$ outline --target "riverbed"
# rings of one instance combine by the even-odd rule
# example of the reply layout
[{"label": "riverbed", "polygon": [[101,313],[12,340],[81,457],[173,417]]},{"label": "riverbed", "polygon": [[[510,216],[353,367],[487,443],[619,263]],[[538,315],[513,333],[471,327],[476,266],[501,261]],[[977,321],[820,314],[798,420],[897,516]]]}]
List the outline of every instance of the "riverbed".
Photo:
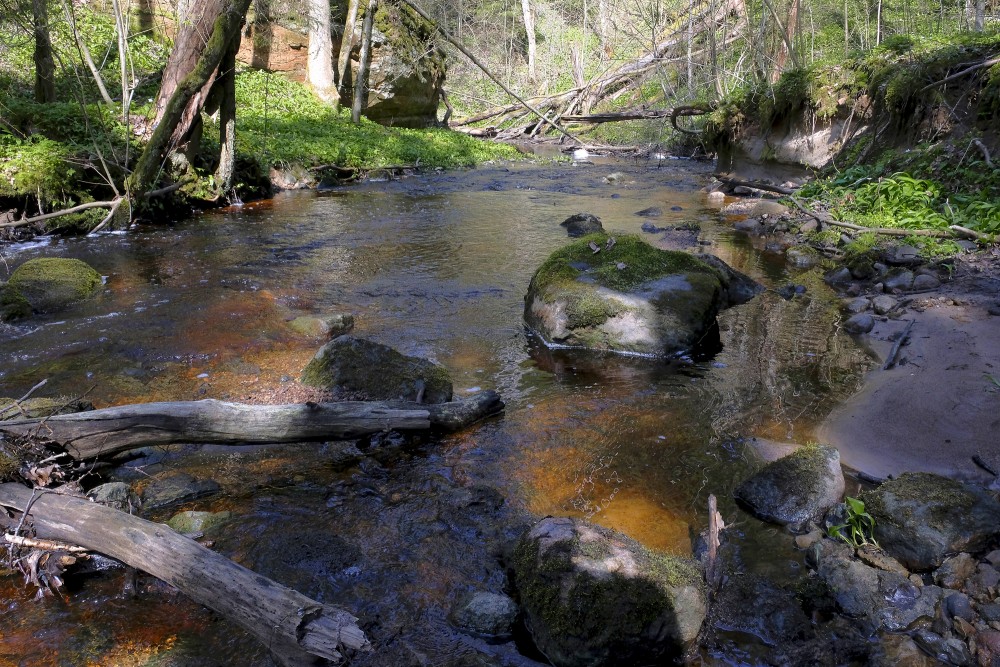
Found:
[{"label": "riverbed", "polygon": [[[18,397],[44,378],[48,395],[84,396],[99,406],[161,400],[220,399],[262,402],[295,395],[295,379],[322,341],[291,326],[299,318],[351,312],[356,334],[441,363],[451,371],[458,398],[495,388],[507,403],[504,415],[443,439],[363,442],[368,457],[346,468],[337,464],[337,445],[154,450],[115,473],[140,488],[175,470],[219,482],[219,494],[150,515],[158,521],[181,509],[229,511],[232,517],[205,536],[217,551],[321,601],[344,606],[357,615],[379,652],[371,665],[539,664],[526,635],[496,645],[462,634],[448,624],[447,613],[464,592],[507,590],[502,551],[530,523],[545,515],[578,516],[621,531],[655,549],[690,556],[693,536],[705,527],[708,494],[715,494],[748,567],[779,578],[794,576],[803,566],[784,533],[737,510],[730,490],[756,466],[753,438],[806,443],[821,420],[859,387],[871,355],[838,329],[837,301],[816,270],[793,270],[779,251],[734,234],[701,192],[713,165],[685,160],[650,161],[596,159],[590,164],[507,164],[315,191],[286,192],[272,200],[195,216],[186,222],[82,239],[48,239],[3,250],[9,268],[35,256],[83,258],[107,278],[102,294],[71,311],[2,331],[0,395]],[[720,349],[670,361],[546,349],[522,324],[523,296],[535,267],[568,239],[560,221],[580,211],[596,214],[611,234],[638,233],[655,246],[712,253],[771,288],[751,302],[720,316]],[[0,665],[270,665],[268,651],[246,634],[153,580],[141,577],[138,597],[124,597],[120,571],[77,579],[64,598],[39,601],[12,576],[1,579]],[[786,301],[775,290],[791,282],[806,292]],[[635,214],[653,206],[662,212],[653,218]]]}]

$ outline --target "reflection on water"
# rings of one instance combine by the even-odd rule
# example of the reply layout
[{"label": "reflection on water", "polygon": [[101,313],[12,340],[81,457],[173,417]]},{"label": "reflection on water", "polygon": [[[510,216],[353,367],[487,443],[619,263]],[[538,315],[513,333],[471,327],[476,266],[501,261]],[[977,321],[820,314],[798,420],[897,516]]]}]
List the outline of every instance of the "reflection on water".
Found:
[{"label": "reflection on water", "polygon": [[[849,339],[834,332],[835,305],[816,274],[788,275],[780,259],[754,249],[718,224],[697,190],[706,178],[706,165],[671,162],[656,170],[641,162],[588,166],[499,167],[358,186],[321,194],[300,191],[171,227],[144,228],[128,236],[59,240],[6,252],[11,267],[31,257],[57,255],[83,258],[109,278],[104,294],[72,311],[6,332],[0,356],[0,395],[18,396],[44,377],[55,393],[87,394],[98,405],[154,400],[259,397],[295,378],[320,343],[288,326],[297,316],[352,312],[357,334],[442,363],[452,371],[458,394],[496,387],[508,402],[505,416],[446,439],[387,448],[369,443],[371,456],[345,472],[332,465],[335,445],[175,454],[138,462],[123,475],[139,484],[168,469],[217,479],[224,492],[188,508],[230,510],[235,517],[210,536],[220,552],[322,600],[354,609],[379,647],[378,664],[459,664],[470,655],[492,655],[505,664],[535,664],[510,645],[491,646],[452,630],[445,618],[452,602],[468,589],[502,590],[505,578],[498,554],[533,517],[548,514],[583,516],[668,552],[689,554],[692,534],[703,528],[707,495],[714,492],[743,549],[762,555],[758,567],[780,573],[798,558],[775,548],[775,532],[736,512],[729,492],[751,467],[743,442],[753,435],[804,443],[819,418],[857,386],[866,357]],[[548,350],[527,336],[522,323],[523,295],[534,268],[567,238],[559,222],[578,211],[595,213],[611,233],[639,233],[656,245],[712,252],[773,288],[792,278],[809,290],[790,302],[770,292],[720,317],[721,352],[708,359],[682,363]],[[101,575],[62,601],[28,602],[26,594],[8,588],[0,620],[4,664],[211,664],[221,654],[230,665],[269,665],[266,651],[212,615],[160,589],[135,601],[115,596],[116,575]],[[635,212],[652,206],[664,209],[657,226],[701,229],[644,233]],[[95,628],[102,641],[81,636],[82,623]],[[136,656],[159,653],[162,660],[120,658],[133,649]],[[625,175],[611,185],[603,179],[612,170]]]}]

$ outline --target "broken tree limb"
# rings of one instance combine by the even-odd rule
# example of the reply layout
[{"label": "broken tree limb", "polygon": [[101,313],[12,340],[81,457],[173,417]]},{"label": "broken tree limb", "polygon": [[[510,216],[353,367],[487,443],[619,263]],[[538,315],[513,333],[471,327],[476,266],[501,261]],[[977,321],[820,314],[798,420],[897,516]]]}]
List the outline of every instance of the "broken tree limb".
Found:
[{"label": "broken tree limb", "polygon": [[269,648],[281,664],[288,666],[324,664],[323,659],[340,665],[357,653],[370,651],[371,647],[364,633],[357,625],[357,618],[340,608],[322,604],[245,568],[160,524],[156,524],[76,496],[51,491],[39,496],[20,484],[0,484],[0,505],[23,517],[26,512],[37,538],[71,543],[116,559],[145,572],[175,587],[190,598],[243,627]]},{"label": "broken tree limb", "polygon": [[578,143],[583,143],[571,134],[557,123],[546,118],[543,113],[539,111],[509,88],[502,80],[495,75],[473,54],[448,32],[440,26],[425,12],[411,0],[402,0],[403,3],[409,7],[435,28],[440,34],[461,52],[474,64],[509,95],[534,114],[542,121],[547,123],[569,139]]},{"label": "broken tree limb", "polygon": [[687,106],[674,109],[654,110],[637,110],[622,112],[615,112],[581,115],[563,115],[562,120],[569,122],[580,122],[597,123],[664,118],[675,116],[691,116],[707,114],[712,111],[706,107],[695,107]]},{"label": "broken tree limb", "polygon": [[898,237],[917,236],[950,239],[959,236],[984,241],[989,241],[991,237],[967,228],[955,225],[949,227],[949,231],[928,229],[881,228],[868,227],[838,220],[827,214],[811,210],[795,197],[789,194],[789,199],[803,212],[812,217],[822,224],[826,224],[858,232],[869,233]]},{"label": "broken tree limb", "polygon": [[398,402],[369,402],[315,403],[280,405],[250,405],[210,400],[137,404],[37,419],[21,419],[0,423],[0,433],[35,436],[61,447],[77,460],[105,457],[140,447],[181,443],[228,444],[271,444],[323,440],[352,439],[388,430],[454,430],[501,411],[504,405],[496,392],[485,391],[465,401],[429,405]]},{"label": "broken tree limb", "polygon": [[796,190],[780,186],[777,186],[759,181],[746,181],[730,178],[720,177],[719,180],[727,185],[747,187],[785,195],[793,195]]},{"label": "broken tree limb", "polygon": [[896,365],[898,355],[902,346],[905,344],[916,321],[911,319],[901,334],[897,339],[892,347],[884,365],[883,364],[882,370],[888,370],[892,368]]},{"label": "broken tree limb", "polygon": [[936,82],[929,84],[922,88],[919,92],[922,93],[928,90],[939,86],[964,76],[980,69],[987,68],[1000,63],[1000,57],[986,60],[971,66]]}]

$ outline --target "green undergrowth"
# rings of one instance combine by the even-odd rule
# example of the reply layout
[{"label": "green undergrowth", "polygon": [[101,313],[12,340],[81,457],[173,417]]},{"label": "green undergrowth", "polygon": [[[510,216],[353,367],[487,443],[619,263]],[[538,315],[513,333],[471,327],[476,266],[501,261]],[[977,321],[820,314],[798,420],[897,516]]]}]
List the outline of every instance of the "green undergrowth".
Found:
[{"label": "green undergrowth", "polygon": [[397,166],[412,166],[453,168],[471,166],[494,159],[513,159],[519,156],[516,150],[506,145],[479,141],[462,134],[442,129],[416,130],[384,127],[363,118],[358,126],[351,123],[349,110],[338,110],[315,97],[304,85],[293,82],[280,75],[249,69],[238,74],[236,84],[238,114],[237,127],[237,148],[265,165],[332,165],[363,170]]}]

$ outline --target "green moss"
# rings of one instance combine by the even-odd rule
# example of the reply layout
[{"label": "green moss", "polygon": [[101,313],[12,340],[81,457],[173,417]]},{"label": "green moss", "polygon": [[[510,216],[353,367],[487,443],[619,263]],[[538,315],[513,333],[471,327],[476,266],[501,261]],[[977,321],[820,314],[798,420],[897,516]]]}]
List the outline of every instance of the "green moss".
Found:
[{"label": "green moss", "polygon": [[900,501],[910,502],[928,508],[929,524],[935,528],[950,525],[956,516],[960,516],[972,509],[976,502],[975,496],[960,482],[928,473],[904,473],[897,478],[887,481],[875,490],[865,493],[860,496],[870,514],[875,518],[877,523],[883,522],[899,526],[899,518],[908,522],[912,517],[908,515],[898,517],[894,515],[895,510],[887,507],[883,497],[890,494]]},{"label": "green moss", "polygon": [[[663,276],[677,273],[698,272],[709,274],[721,280],[720,273],[689,253],[661,250],[653,247],[635,235],[618,236],[613,248],[595,254],[590,247],[591,241],[604,249],[609,236],[603,233],[596,233],[584,237],[554,252],[538,270],[532,280],[532,289],[543,293],[548,286],[565,287],[578,280],[591,280],[602,286],[619,291],[626,291],[648,281]],[[618,268],[619,263],[626,265],[622,270]]]},{"label": "green moss", "polygon": [[20,467],[20,461],[15,457],[8,454],[4,451],[0,450],[0,482],[4,482],[14,480],[18,475],[18,471]]},{"label": "green moss", "polygon": [[8,320],[29,315],[32,311],[43,312],[52,312],[92,295],[102,284],[101,276],[87,264],[77,259],[55,258],[38,258],[24,263],[15,270],[0,296],[3,318]]}]

